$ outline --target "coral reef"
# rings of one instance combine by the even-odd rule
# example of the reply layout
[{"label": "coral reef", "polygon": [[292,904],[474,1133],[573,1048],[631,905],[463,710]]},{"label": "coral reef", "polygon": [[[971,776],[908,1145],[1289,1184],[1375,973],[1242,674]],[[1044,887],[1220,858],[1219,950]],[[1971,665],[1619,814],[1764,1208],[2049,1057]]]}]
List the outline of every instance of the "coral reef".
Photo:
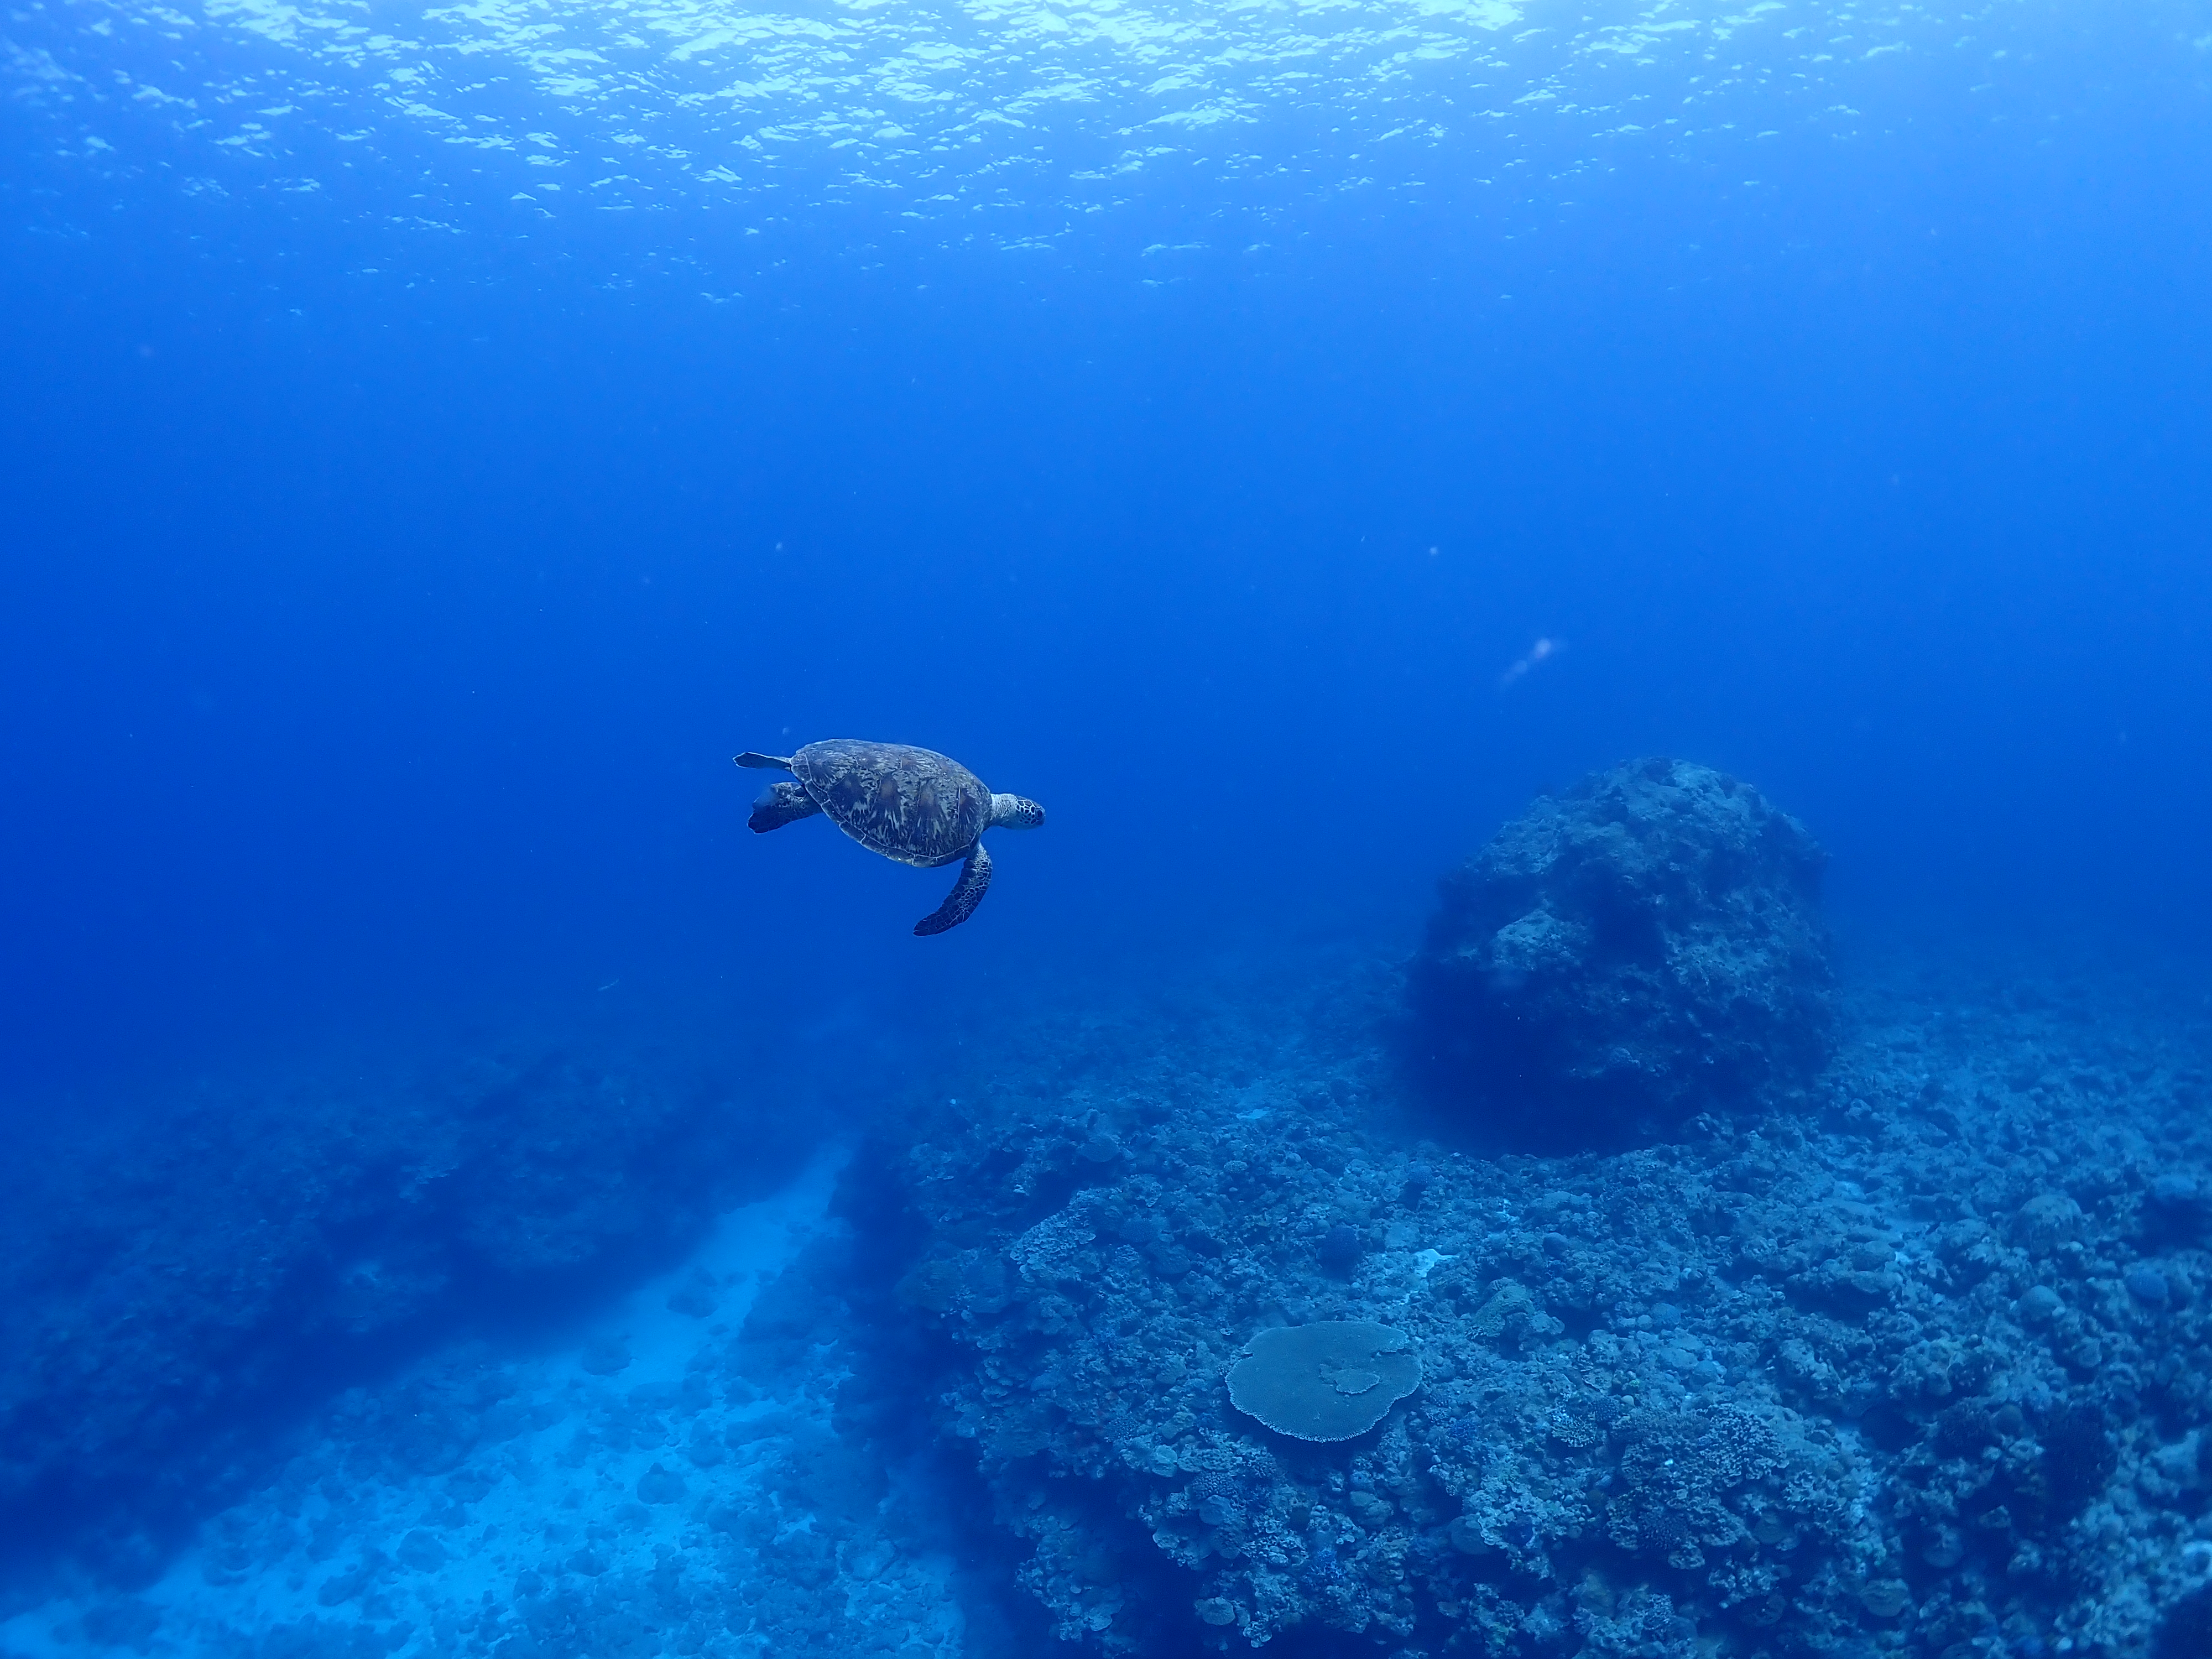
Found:
[{"label": "coral reef", "polygon": [[[2202,1626],[2212,1526],[2212,1255],[2173,1237],[2177,1178],[2204,1179],[2212,1139],[2200,1126],[2210,1039],[2201,1027],[2066,1019],[2016,977],[1934,992],[1857,989],[1840,1055],[1802,1113],[1761,1122],[1706,1117],[1682,1144],[1577,1157],[1481,1158],[1421,1143],[1386,1110],[1391,1073],[1369,1046],[1327,1035],[1329,1016],[1374,1001],[1372,981],[1313,991],[1306,1009],[1276,994],[1036,1031],[866,1154],[922,1229],[901,1294],[953,1347],[929,1387],[947,1434],[970,1444],[1002,1522],[1033,1552],[1022,1577],[1061,1635],[1113,1653],[1255,1647],[1294,1634],[1343,1654],[1589,1656],[1987,1659],[2168,1654]],[[1365,1320],[1407,1334],[1426,1375],[1364,1435],[1313,1443],[1271,1434],[1232,1402],[1229,1374],[1268,1331]],[[1348,1266],[1328,1247],[1342,1229],[1359,1247]]]},{"label": "coral reef", "polygon": [[1594,775],[1557,797],[1543,797],[1442,884],[1439,904],[1409,976],[1408,1052],[1419,1073],[1453,1115],[1497,1143],[1547,1152],[1614,1146],[1672,1132],[1698,1114],[1772,1098],[1809,1084],[1827,1054],[1831,980],[1817,899],[1823,855],[1801,826],[1748,786],[1707,767],[1650,758]]},{"label": "coral reef", "polygon": [[[429,1655],[1036,1654],[1057,1637],[1104,1656],[1272,1650],[1403,1659],[2179,1659],[2201,1651],[2212,1607],[2212,1265],[2196,1197],[2212,1183],[2212,1036],[2195,984],[2177,1001],[2109,975],[2084,987],[2015,965],[1857,972],[1839,1001],[1836,1055],[1793,1114],[1698,1116],[1669,1144],[1558,1157],[1480,1156],[1425,1139],[1373,1030],[1397,993],[1386,964],[1287,963],[1238,978],[1208,968],[1193,989],[1084,997],[1080,1012],[983,1026],[854,1153],[825,1220],[740,1271],[711,1243],[617,1320],[550,1358],[462,1349],[342,1398],[277,1478],[207,1525],[198,1552],[143,1593],[0,1610],[0,1646],[110,1659],[140,1651]],[[1325,1438],[1250,1395],[1238,1367],[1289,1357],[1329,1398],[1383,1407],[1344,1438]]]},{"label": "coral reef", "polygon": [[13,1170],[0,1239],[0,1543],[17,1553],[82,1543],[127,1577],[153,1571],[164,1543],[258,1455],[272,1428],[359,1377],[470,1328],[485,1329],[623,1282],[694,1240],[720,1206],[783,1177],[804,1154],[796,1129],[748,1121],[710,1073],[641,1054],[585,1060],[544,1050],[509,1060],[475,1058],[408,1079],[294,1084],[240,1097],[204,1096],[98,1138],[56,1143],[36,1168]]}]

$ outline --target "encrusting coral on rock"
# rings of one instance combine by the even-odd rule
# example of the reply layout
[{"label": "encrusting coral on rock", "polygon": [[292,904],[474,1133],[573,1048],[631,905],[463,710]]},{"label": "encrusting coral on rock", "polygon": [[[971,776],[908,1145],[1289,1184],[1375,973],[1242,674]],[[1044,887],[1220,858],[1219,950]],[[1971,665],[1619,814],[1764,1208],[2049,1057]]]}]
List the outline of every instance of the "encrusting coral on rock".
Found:
[{"label": "encrusting coral on rock", "polygon": [[[904,1197],[921,1233],[901,1296],[952,1345],[930,1392],[945,1433],[969,1443],[1002,1522],[1032,1552],[1021,1576],[1062,1635],[1114,1653],[1255,1647],[1298,1632],[1342,1654],[1767,1659],[2144,1659],[2212,1573],[2212,1269],[2201,1233],[2177,1238],[2171,1217],[2211,1165],[2205,1030],[2080,1020],[2019,981],[1969,983],[1961,969],[1934,994],[1869,981],[1853,991],[1836,1062],[1791,1114],[1699,1119],[1675,1143],[1607,1154],[1483,1158],[1426,1144],[1389,1107],[1392,1071],[1358,1032],[1388,994],[1372,977],[1193,1006],[1083,1020],[1000,1043],[959,1093],[863,1155]],[[1236,1370],[1276,1344],[1337,1322],[1402,1331],[1421,1383],[1348,1439],[1295,1438],[1255,1421]]]},{"label": "encrusting coral on rock", "polygon": [[1803,828],[1746,784],[1702,765],[1651,758],[1596,773],[1557,797],[1542,797],[1442,884],[1439,905],[1408,979],[1414,1017],[1406,1037],[1414,1066],[1453,1116],[1498,1143],[1551,1152],[1626,1143],[1669,1132],[1700,1112],[1764,1103],[1810,1084],[1828,1052],[1830,975],[1817,896],[1824,856]]}]

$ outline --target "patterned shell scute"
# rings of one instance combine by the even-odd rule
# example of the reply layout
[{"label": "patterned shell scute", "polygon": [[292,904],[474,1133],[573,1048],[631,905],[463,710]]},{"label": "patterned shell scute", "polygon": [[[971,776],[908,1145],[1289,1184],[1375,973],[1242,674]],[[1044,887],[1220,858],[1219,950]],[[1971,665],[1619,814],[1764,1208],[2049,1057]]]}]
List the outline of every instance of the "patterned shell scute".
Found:
[{"label": "patterned shell scute", "polygon": [[973,773],[942,754],[908,745],[842,739],[808,744],[793,757],[793,770],[826,814],[844,831],[875,853],[924,868],[962,859],[989,823],[992,793]]}]

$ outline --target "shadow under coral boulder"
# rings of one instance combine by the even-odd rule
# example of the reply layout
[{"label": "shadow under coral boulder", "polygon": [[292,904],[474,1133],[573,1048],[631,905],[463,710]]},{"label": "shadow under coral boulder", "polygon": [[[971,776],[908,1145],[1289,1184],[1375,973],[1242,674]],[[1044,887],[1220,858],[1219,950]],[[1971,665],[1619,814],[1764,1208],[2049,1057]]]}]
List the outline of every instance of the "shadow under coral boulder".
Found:
[{"label": "shadow under coral boulder", "polygon": [[1595,773],[1558,797],[1542,797],[1441,885],[1440,904],[1410,975],[1409,1055],[1441,1106],[1492,1140],[1547,1151],[1612,1146],[1662,1136],[1701,1112],[1753,1107],[1809,1080],[1827,1057],[1832,981],[1818,901],[1824,854],[1803,828],[1747,784],[1705,766],[1655,757]]}]

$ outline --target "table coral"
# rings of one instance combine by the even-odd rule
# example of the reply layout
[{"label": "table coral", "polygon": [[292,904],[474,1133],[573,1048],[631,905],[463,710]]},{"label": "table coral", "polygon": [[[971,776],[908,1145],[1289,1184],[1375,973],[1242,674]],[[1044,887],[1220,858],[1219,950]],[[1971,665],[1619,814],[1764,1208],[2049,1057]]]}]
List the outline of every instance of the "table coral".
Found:
[{"label": "table coral", "polygon": [[1405,1333],[1368,1321],[1335,1321],[1261,1330],[1249,1341],[1225,1378],[1230,1397],[1237,1409],[1279,1433],[1310,1443],[1352,1440],[1374,1428],[1396,1401],[1414,1391],[1421,1381],[1421,1363]]}]

